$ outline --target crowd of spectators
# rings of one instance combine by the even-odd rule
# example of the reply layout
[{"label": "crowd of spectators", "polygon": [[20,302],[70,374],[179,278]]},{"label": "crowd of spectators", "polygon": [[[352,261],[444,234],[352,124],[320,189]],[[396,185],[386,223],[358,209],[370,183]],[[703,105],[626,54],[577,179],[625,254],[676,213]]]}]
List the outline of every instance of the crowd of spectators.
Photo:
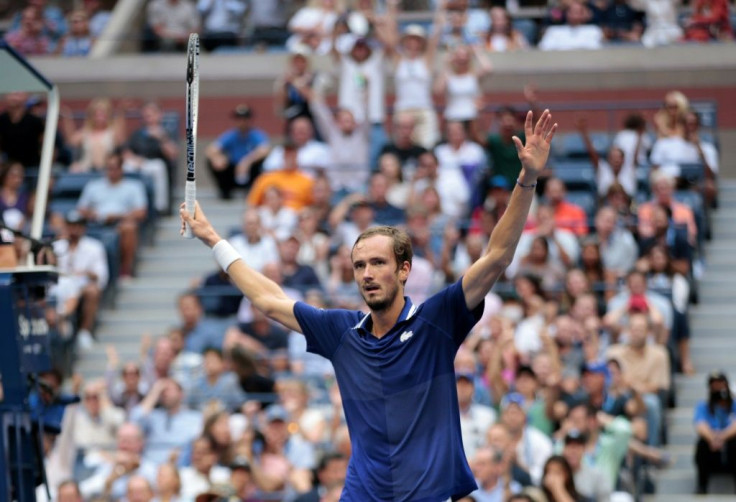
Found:
[{"label": "crowd of spectators", "polygon": [[[585,116],[575,123],[583,157],[596,182],[586,192],[551,161],[515,256],[499,286],[486,299],[484,316],[457,352],[455,367],[464,448],[480,488],[464,500],[604,501],[650,491],[648,469],[668,465],[664,411],[674,403],[673,373],[695,373],[689,352],[688,306],[696,297],[708,219],[701,216],[717,204],[718,149],[699,129],[699,118],[681,92],[670,92],[652,117],[631,113],[604,152],[595,145]],[[467,32],[471,21],[450,2],[437,10],[432,32],[419,25],[398,29],[395,2],[389,2],[387,13],[365,16],[368,37],[310,39],[314,30],[299,31],[283,75],[275,84],[275,107],[284,121],[285,141],[277,142],[259,128],[259,119],[245,103],[231,110],[232,126],[206,148],[207,163],[223,199],[245,194],[246,211],[232,219],[231,243],[250,265],[280,285],[289,296],[319,307],[365,308],[353,277],[350,249],[358,234],[375,224],[401,225],[409,232],[415,254],[406,292],[417,303],[459,278],[483,251],[521,170],[511,136],[522,137],[522,110],[501,105],[489,132],[479,128],[480,80],[493,69]],[[72,391],[82,397],[59,418],[62,433],[47,444],[46,457],[51,488],[58,500],[182,501],[234,497],[239,500],[338,501],[351,446],[331,365],[308,351],[303,337],[271,322],[237,293],[222,270],[213,270],[176,299],[180,320],[169,332],[153,340],[146,338],[138,360],[122,361],[114,347],[108,347],[105,379],[74,383]],[[96,310],[109,281],[134,274],[139,237],[150,212],[167,212],[170,206],[170,166],[178,156],[177,143],[161,124],[161,111],[154,102],[141,107],[141,128],[129,135],[123,116],[131,105],[93,99],[82,122],[65,110],[54,159],[64,172],[92,176],[67,212],[56,213],[52,203],[48,220],[57,264],[64,273],[53,295],[55,306],[47,315],[53,327],[84,350],[93,343]],[[29,218],[33,193],[24,186],[24,169],[36,167],[43,128],[38,103],[18,93],[7,96],[0,120],[0,200],[4,224],[21,230]],[[709,378],[711,402],[697,408],[699,491],[704,492],[719,452],[732,452],[736,432],[719,417],[733,406],[725,375]],[[310,55],[324,43],[337,68],[337,111],[325,104],[327,79],[311,70]],[[60,399],[61,375],[50,371],[36,402],[48,413]],[[387,136],[384,67],[392,66],[396,99]],[[488,47],[524,47],[522,36],[509,27],[505,41],[496,30],[485,39]],[[559,19],[571,24],[597,11],[574,1]],[[437,79],[434,52],[441,45],[450,50]],[[115,234],[113,254],[92,236]],[[538,112],[535,88],[523,89],[530,108]],[[307,11],[300,18],[325,23],[331,17]],[[701,175],[694,181],[684,173],[695,163]],[[492,8],[490,18],[508,23],[508,16]],[[588,207],[575,204],[582,192],[593,201]],[[279,34],[263,25],[264,37]]]},{"label": "crowd of spectators", "polygon": [[[546,15],[538,17],[519,17],[519,7],[526,4],[522,1],[493,2],[480,0],[437,0],[424,2],[405,2],[401,8],[430,11],[437,8],[446,12],[424,28],[441,28],[441,46],[451,48],[458,44],[481,47],[490,52],[516,51],[535,47],[544,50],[597,49],[608,44],[642,44],[649,47],[683,42],[732,41],[734,36],[734,22],[728,0],[691,0],[685,10],[678,0],[563,0],[548,3]],[[262,0],[255,2],[244,0],[153,0],[145,4],[144,26],[140,37],[142,50],[146,52],[184,51],[189,33],[199,32],[206,51],[252,49],[292,50],[299,46],[315,54],[327,54],[335,47],[350,46],[350,36],[367,37],[376,26],[375,19],[400,2],[393,0],[312,0],[306,1]],[[108,9],[115,4],[98,0],[86,0],[81,4],[61,1],[64,10],[43,0],[26,0],[26,7],[13,13],[5,37],[12,46],[27,55],[59,54],[65,56],[85,56],[100,35],[111,14]]]}]

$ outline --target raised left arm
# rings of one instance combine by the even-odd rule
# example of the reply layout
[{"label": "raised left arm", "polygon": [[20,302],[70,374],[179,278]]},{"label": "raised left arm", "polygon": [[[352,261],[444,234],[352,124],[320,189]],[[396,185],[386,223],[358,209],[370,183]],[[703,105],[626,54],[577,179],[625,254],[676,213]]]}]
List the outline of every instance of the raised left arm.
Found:
[{"label": "raised left arm", "polygon": [[545,110],[533,128],[532,125],[532,111],[528,112],[525,123],[526,146],[517,136],[513,138],[522,166],[522,170],[509,202],[508,208],[493,231],[484,255],[469,268],[462,281],[462,285],[467,307],[472,310],[482,301],[498,278],[511,262],[524,227],[533,198],[537,178],[545,167],[549,154],[550,144],[558,125],[552,122],[550,110]]}]

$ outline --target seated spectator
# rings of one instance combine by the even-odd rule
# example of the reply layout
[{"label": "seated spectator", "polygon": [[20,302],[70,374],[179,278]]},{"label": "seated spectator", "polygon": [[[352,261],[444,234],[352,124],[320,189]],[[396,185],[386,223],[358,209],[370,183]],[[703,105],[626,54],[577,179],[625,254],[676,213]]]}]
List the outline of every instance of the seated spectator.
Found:
[{"label": "seated spectator", "polygon": [[245,396],[240,387],[236,375],[232,372],[227,370],[222,350],[215,347],[207,347],[203,353],[203,363],[204,373],[199,379],[195,380],[188,396],[189,406],[193,409],[203,411],[208,408],[214,403],[229,410],[238,410],[245,400]]},{"label": "seated spectator", "polygon": [[284,204],[284,198],[280,189],[275,186],[271,186],[264,191],[263,204],[257,208],[261,221],[262,226],[265,232],[276,240],[280,240],[292,234],[295,230],[298,220],[297,212]]},{"label": "seated spectator", "polygon": [[468,140],[464,124],[459,121],[449,121],[446,126],[447,134],[447,142],[437,146],[434,151],[438,159],[440,170],[447,169],[452,169],[462,174],[471,192],[475,192],[481,177],[487,166],[486,157],[482,147],[476,143]]},{"label": "seated spectator", "polygon": [[645,274],[635,268],[626,277],[626,287],[608,301],[606,310],[607,312],[603,319],[604,326],[614,335],[614,339],[624,340],[617,338],[627,323],[630,315],[636,313],[643,313],[649,316],[653,331],[651,341],[662,344],[666,343],[673,322],[672,302],[666,297],[648,288]]},{"label": "seated spectator", "polygon": [[76,148],[79,152],[78,157],[70,166],[70,172],[88,172],[94,170],[103,171],[106,166],[107,157],[126,142],[125,122],[122,110],[114,110],[111,101],[105,98],[99,98],[91,100],[87,107],[83,126],[77,129],[72,118],[72,113],[69,109],[62,113],[63,120],[62,125],[64,134],[70,147]]},{"label": "seated spectator", "polygon": [[112,14],[109,10],[103,10],[103,5],[101,0],[84,0],[83,7],[87,15],[91,36],[95,39],[99,38],[103,32]]},{"label": "seated spectator", "polygon": [[694,2],[691,15],[685,21],[685,32],[684,36],[685,40],[701,42],[716,41],[731,41],[734,37],[733,28],[731,22],[729,3],[727,0],[698,0]]},{"label": "seated spectator", "polygon": [[294,502],[321,502],[323,493],[330,487],[334,486],[336,483],[344,481],[347,471],[348,459],[340,453],[327,451],[321,457],[316,469],[315,484],[310,491],[300,495],[296,498]]},{"label": "seated spectator", "polygon": [[66,426],[70,427],[70,431],[73,447],[79,460],[83,466],[89,468],[85,459],[89,458],[91,463],[101,455],[106,455],[108,451],[113,449],[115,445],[117,429],[125,422],[125,412],[111,403],[104,380],[96,380],[83,385],[81,405],[71,406],[64,412],[73,414],[69,422],[65,422]]},{"label": "seated spectator", "polygon": [[283,165],[277,170],[266,172],[258,177],[247,196],[247,204],[252,207],[263,204],[265,190],[271,187],[277,187],[284,196],[284,205],[298,211],[311,204],[312,200],[312,187],[314,183],[314,178],[305,173],[304,166],[299,162],[300,150],[295,144],[288,144],[282,149],[283,159]]},{"label": "seated spectator", "polygon": [[484,501],[503,501],[510,495],[520,493],[522,488],[520,484],[510,477],[511,465],[510,459],[508,454],[490,447],[482,447],[471,457],[472,469],[479,488],[470,494],[471,500]]},{"label": "seated spectator", "polygon": [[340,108],[334,116],[324,101],[324,97],[307,88],[300,88],[300,92],[306,96],[319,133],[329,147],[330,153],[329,157],[330,162],[325,161],[323,167],[333,190],[337,194],[359,190],[365,186],[370,172],[369,155],[371,124],[365,119],[358,123],[350,109]]},{"label": "seated spectator", "polygon": [[561,288],[564,278],[566,270],[560,263],[550,260],[549,245],[545,237],[538,236],[533,240],[528,254],[521,258],[518,274],[525,276],[530,275],[534,276],[540,279],[542,289],[546,291],[555,291]]},{"label": "seated spectator", "polygon": [[[702,163],[704,167],[704,178],[714,179],[718,171],[718,153],[713,144],[701,141],[698,134],[699,120],[695,113],[687,112],[683,120],[685,132],[685,137],[676,135],[660,138],[654,143],[650,157],[652,167],[661,169],[671,176],[680,177],[680,164],[693,163]],[[710,186],[714,186],[713,181]]]},{"label": "seated spectator", "polygon": [[473,458],[486,441],[486,431],[496,420],[496,412],[489,406],[474,402],[475,386],[475,375],[471,373],[456,373],[456,382],[458,397],[462,438],[464,450],[467,458]]},{"label": "seated spectator", "polygon": [[673,269],[685,277],[689,277],[691,270],[693,255],[693,248],[688,240],[687,227],[675,225],[671,217],[672,213],[668,207],[658,206],[654,206],[652,212],[652,217],[653,235],[649,237],[640,240],[639,247],[641,256],[648,254],[651,249],[656,246],[663,246],[667,251],[667,253],[672,262]]},{"label": "seated spectator", "polygon": [[676,183],[675,178],[662,170],[657,170],[651,174],[651,180],[653,195],[653,200],[640,204],[638,211],[638,230],[640,239],[652,237],[655,231],[653,222],[654,206],[659,205],[668,208],[671,212],[671,219],[675,224],[686,225],[688,238],[691,245],[696,245],[699,228],[698,230],[692,209],[688,206],[675,200],[674,195]]},{"label": "seated spectator", "polygon": [[633,233],[637,233],[637,226],[638,220],[632,197],[628,195],[623,187],[620,183],[616,182],[611,185],[602,202],[602,206],[612,208],[616,214],[616,220],[617,224],[627,229]]},{"label": "seated spectator", "polygon": [[[178,354],[171,336],[157,339],[150,354],[145,350],[146,354],[141,368],[142,382],[143,387],[147,393],[155,382],[161,379],[168,378],[173,375],[173,364]],[[180,345],[183,349],[183,339]],[[182,350],[178,346],[177,350]]]},{"label": "seated spectator", "polygon": [[160,465],[157,474],[155,486],[155,496],[154,502],[175,502],[180,499],[181,491],[181,479],[178,468],[172,463],[165,463]]},{"label": "seated spectator", "polygon": [[252,267],[256,270],[261,271],[264,265],[272,260],[278,253],[276,242],[274,238],[269,235],[264,231],[258,211],[244,211],[243,215],[242,232],[234,235],[228,239],[230,243],[238,252],[241,257]]},{"label": "seated spectator", "polygon": [[717,148],[713,143],[702,140],[699,134],[700,123],[700,119],[699,115],[691,110],[685,116],[685,138],[690,144],[691,149],[695,151],[697,155],[696,163],[702,163],[704,179],[702,186],[696,186],[695,189],[702,191],[703,196],[706,207],[715,207],[718,189],[719,155]]},{"label": "seated spectator", "polygon": [[146,218],[148,203],[144,184],[139,180],[123,178],[122,159],[121,154],[116,151],[107,156],[106,160],[105,177],[92,180],[85,185],[77,205],[80,214],[88,221],[115,228],[120,236],[120,274],[123,279],[132,277],[138,243],[138,232],[140,226]]},{"label": "seated spectator", "polygon": [[[212,407],[208,412],[203,427],[202,436],[208,439],[213,450],[216,456],[216,461],[218,465],[226,467],[230,466],[234,461],[236,457],[236,446],[233,438],[239,439],[240,434],[244,431],[247,426],[247,420],[245,416],[236,412],[232,412]],[[238,411],[245,411],[245,407]]]},{"label": "seated spectator", "polygon": [[570,231],[557,226],[554,210],[551,206],[540,204],[537,209],[536,220],[536,227],[532,230],[527,230],[522,233],[513,261],[509,266],[506,273],[507,277],[512,278],[516,276],[522,257],[526,256],[531,249],[533,241],[536,237],[544,237],[547,241],[551,260],[559,266],[565,269],[571,267],[579,261],[580,248],[576,236]]},{"label": "seated spectator", "polygon": [[229,199],[232,189],[238,186],[249,187],[261,172],[262,163],[270,151],[268,136],[262,131],[254,127],[252,123],[252,110],[246,105],[241,104],[234,109],[231,116],[235,121],[235,127],[225,132],[207,147],[206,151],[207,165],[214,177],[218,187],[220,198]]},{"label": "seated spectator", "polygon": [[210,320],[204,318],[204,312],[200,301],[197,295],[192,292],[187,292],[180,295],[177,301],[177,305],[179,316],[181,322],[180,329],[184,338],[184,347],[186,351],[203,354],[206,348],[222,348],[224,339],[224,334],[219,326]]},{"label": "seated spectator", "polygon": [[677,343],[678,353],[681,370],[684,374],[692,375],[695,371],[691,360],[689,347],[690,325],[688,317],[688,308],[690,296],[690,285],[686,277],[676,270],[674,263],[664,246],[654,245],[640,262],[639,266],[647,270],[647,283],[649,288],[661,292],[671,300],[673,311],[673,318],[672,337]]},{"label": "seated spectator", "polygon": [[[77,482],[72,480],[68,480],[60,483],[56,491],[57,499],[56,497],[57,502],[84,502]],[[36,494],[37,500],[42,501],[44,495]],[[52,489],[52,495],[54,493]]]},{"label": "seated spectator", "polygon": [[87,56],[91,50],[93,44],[95,40],[91,33],[87,12],[82,9],[71,12],[68,17],[69,27],[69,32],[61,38],[57,47],[56,53],[66,57]]},{"label": "seated spectator", "polygon": [[142,476],[152,481],[156,478],[157,466],[142,456],[143,451],[146,445],[146,439],[141,428],[133,422],[126,422],[118,427],[116,436],[117,446],[111,455],[100,457],[92,475],[80,483],[80,490],[85,500],[99,497],[117,500],[125,496],[128,482],[132,478],[136,476]]},{"label": "seated spectator", "polygon": [[616,146],[611,147],[608,152],[605,159],[601,159],[599,154],[592,142],[588,128],[587,119],[582,118],[577,121],[576,125],[584,141],[588,155],[595,170],[596,176],[596,182],[598,189],[598,195],[601,199],[606,195],[611,185],[616,182],[622,185],[629,196],[634,197],[637,191],[636,163],[631,161],[627,160],[624,150]]},{"label": "seated spectator", "polygon": [[[449,2],[445,2],[443,15],[440,19],[441,36],[440,41],[440,48],[450,51],[462,46],[469,46],[478,43],[477,35],[471,32],[471,26],[468,26],[468,0],[452,0]],[[440,8],[444,7],[440,4]]]},{"label": "seated spectator", "polygon": [[176,51],[182,52],[186,50],[189,33],[200,32],[200,18],[193,0],[153,0],[146,6],[146,22],[154,37],[153,43],[157,51],[169,52]]},{"label": "seated spectator", "polygon": [[253,30],[250,39],[250,43],[256,46],[272,46],[283,47],[289,37],[289,32],[287,29],[287,22],[290,4],[290,0],[262,0],[262,1],[250,3],[249,6],[248,23],[252,26]]},{"label": "seated spectator", "polygon": [[329,261],[330,267],[330,274],[326,288],[328,301],[332,307],[353,310],[358,310],[364,306],[364,302],[358,287],[354,281],[351,254],[351,245],[345,244],[341,244]]},{"label": "seated spectator", "polygon": [[542,50],[564,50],[597,49],[603,47],[604,37],[604,31],[599,27],[590,23],[591,14],[586,4],[579,2],[572,2],[568,7],[566,13],[566,23],[561,25],[548,26],[537,47]]},{"label": "seated spectator", "polygon": [[641,39],[644,46],[649,47],[668,45],[680,40],[683,35],[683,31],[678,22],[678,16],[680,0],[631,0],[631,5],[633,8],[644,12],[646,21],[646,26]]},{"label": "seated spectator", "polygon": [[22,230],[32,210],[32,197],[27,191],[24,186],[24,169],[22,164],[11,160],[10,162],[0,163],[0,215],[3,223],[14,230]]},{"label": "seated spectator", "polygon": [[405,209],[408,202],[409,190],[409,184],[404,179],[401,165],[398,157],[391,153],[385,153],[379,156],[378,165],[378,170],[384,177],[388,186],[387,187],[386,196],[387,202],[393,206],[401,209]]},{"label": "seated spectator", "polygon": [[236,345],[242,346],[255,355],[266,360],[277,351],[288,348],[288,334],[281,326],[274,323],[267,318],[263,313],[256,309],[251,309],[250,316],[250,320],[246,322],[241,322],[227,330],[224,346],[228,349]]},{"label": "seated spectator", "polygon": [[[38,15],[41,20],[42,31],[44,35],[48,37],[53,45],[67,32],[67,26],[63,11],[59,6],[53,5],[48,5],[47,0],[25,0],[27,6],[32,7],[38,10]],[[11,30],[15,30],[22,26],[24,10],[19,10],[12,19]]]},{"label": "seated spectator", "polygon": [[157,464],[167,461],[174,450],[188,445],[197,435],[202,427],[202,414],[198,411],[187,409],[184,403],[184,395],[182,385],[173,379],[162,379],[156,381],[149,392],[141,403],[131,411],[130,419],[140,426],[147,439],[147,443],[144,453],[144,458]]},{"label": "seated spectator", "polygon": [[579,206],[566,200],[566,196],[567,190],[564,182],[557,178],[549,178],[545,184],[544,193],[545,202],[554,210],[554,216],[555,222],[558,228],[569,230],[579,237],[587,235],[588,231],[587,220],[587,216],[584,210]]},{"label": "seated spectator", "polygon": [[485,35],[484,48],[489,51],[494,52],[510,52],[518,50],[523,50],[529,48],[529,42],[520,31],[514,29],[510,15],[507,9],[501,6],[493,6],[489,11],[491,23],[489,29]]},{"label": "seated spectator", "polygon": [[210,442],[205,436],[194,439],[191,445],[191,456],[190,465],[181,468],[180,475],[182,480],[181,495],[185,500],[192,499],[205,492],[211,489],[214,485],[225,484],[229,481],[230,471],[227,467],[217,465],[217,456]]},{"label": "seated spectator", "polygon": [[615,209],[609,207],[603,207],[598,210],[594,222],[595,233],[604,269],[617,278],[623,277],[633,268],[638,256],[638,246],[632,234],[626,229],[617,225]]},{"label": "seated spectator", "polygon": [[398,159],[402,169],[402,177],[405,179],[410,179],[414,172],[420,155],[428,150],[413,140],[416,121],[413,115],[406,113],[395,113],[393,119],[393,140],[383,147],[381,154],[389,153],[395,155]]},{"label": "seated spectator", "polygon": [[[304,378],[310,380],[317,379],[320,381],[334,377],[334,369],[332,365],[328,360],[321,356],[307,351],[307,345],[305,337],[300,333],[293,331],[289,333],[288,346],[288,351],[290,364],[291,374],[299,378]],[[304,299],[305,303],[318,308],[325,308],[327,305],[325,298],[325,294],[320,291],[313,290],[306,293]]]},{"label": "seated spectator", "polygon": [[653,124],[658,138],[673,136],[685,137],[684,122],[685,115],[690,108],[689,100],[681,91],[670,91],[665,96],[663,106],[655,114],[653,118]]},{"label": "seated spectator", "polygon": [[314,289],[321,290],[322,286],[318,277],[314,269],[309,265],[299,263],[298,258],[301,243],[295,235],[288,235],[280,240],[278,245],[279,253],[279,265],[283,279],[283,285],[297,290],[304,294],[308,291]]},{"label": "seated spectator", "polygon": [[571,407],[560,428],[560,437],[577,436],[576,441],[580,441],[585,438],[582,452],[578,451],[573,452],[565,445],[562,450],[565,456],[575,457],[582,453],[584,459],[583,463],[602,474],[603,485],[594,487],[604,492],[612,493],[618,480],[622,462],[626,455],[632,431],[630,422],[624,417],[614,417],[603,412],[596,410],[591,404],[581,403]]},{"label": "seated spectator", "polygon": [[74,209],[66,215],[64,238],[54,241],[53,246],[59,272],[63,275],[59,278],[58,287],[59,296],[62,300],[64,312],[70,316],[79,309],[80,313],[76,339],[78,346],[84,350],[89,350],[94,342],[92,332],[97,319],[97,313],[102,294],[108,282],[108,262],[106,252],[100,241],[86,235],[87,221]]},{"label": "seated spectator", "polygon": [[630,6],[628,0],[612,0],[602,12],[600,18],[599,23],[603,29],[605,37],[608,42],[640,42],[644,27],[641,21],[641,13]]},{"label": "seated spectator", "polygon": [[326,269],[330,243],[330,239],[325,232],[320,231],[318,227],[317,213],[310,207],[306,207],[299,213],[298,222],[298,226],[294,234],[300,243],[299,252],[297,257],[297,261],[302,264],[311,266],[315,271],[322,282],[326,276]]},{"label": "seated spectator", "polygon": [[657,446],[661,444],[662,412],[662,401],[661,395],[670,390],[670,372],[669,357],[665,348],[658,344],[648,344],[647,339],[651,330],[651,324],[646,313],[629,313],[628,330],[629,339],[627,344],[617,344],[610,347],[607,352],[607,357],[616,359],[621,365],[624,379],[635,392],[642,397],[647,410],[647,443],[651,446]]},{"label": "seated spectator", "polygon": [[371,175],[371,176],[366,198],[374,209],[376,222],[383,225],[399,225],[404,223],[406,217],[404,210],[392,204],[388,199],[390,187],[387,177],[382,172],[377,172]]},{"label": "seated spectator", "polygon": [[[137,363],[129,362],[123,364],[121,368],[118,354],[114,346],[110,345],[106,347],[107,361],[105,376],[107,391],[112,402],[115,406],[124,410],[127,415],[133,407],[140,403],[145,394],[146,387],[142,381],[141,368]],[[118,381],[118,370],[120,378]]]},{"label": "seated spectator", "polygon": [[42,56],[51,53],[53,46],[53,41],[44,33],[44,20],[41,11],[35,7],[29,6],[22,11],[19,25],[5,35],[5,39],[7,43],[24,56]]},{"label": "seated spectator", "polygon": [[519,465],[515,452],[515,447],[508,429],[503,423],[497,422],[489,427],[486,434],[487,440],[487,446],[494,450],[494,452],[498,452],[502,453],[509,463],[510,471],[507,478],[524,487],[532,486],[531,477],[527,471]]},{"label": "seated spectator", "polygon": [[144,477],[135,475],[137,476],[131,476],[127,483],[126,494],[126,500],[132,502],[154,502],[154,495],[155,495],[153,487],[155,484],[155,480],[151,481]]},{"label": "seated spectator", "polygon": [[21,163],[25,167],[37,167],[40,163],[41,143],[44,132],[44,121],[30,112],[26,105],[29,95],[23,92],[7,93],[4,97],[4,110],[0,115],[0,150],[12,165],[13,161]]},{"label": "seated spectator", "polygon": [[375,211],[371,202],[367,200],[365,196],[359,193],[354,193],[344,198],[333,210],[330,214],[329,221],[332,228],[332,243],[333,247],[344,245],[351,249],[360,234],[372,226],[378,225],[375,219]]},{"label": "seated spectator", "polygon": [[582,240],[580,247],[581,249],[579,266],[587,278],[590,283],[595,285],[606,284],[610,287],[616,288],[617,282],[616,278],[610,273],[606,271],[601,257],[601,253],[598,241],[595,237],[590,237]]},{"label": "seated spectator", "polygon": [[226,287],[230,288],[227,294],[218,294],[210,295],[208,291],[206,294],[198,294],[206,315],[221,318],[226,318],[236,314],[243,296],[241,292],[235,287],[228,274],[219,267],[217,270],[204,277],[199,285],[200,288],[208,289],[212,287]]},{"label": "seated spectator", "polygon": [[694,414],[694,422],[695,430],[698,436],[694,461],[697,467],[698,476],[697,481],[697,494],[708,494],[708,483],[712,472],[727,471],[732,477],[736,477],[736,430],[733,417],[736,412],[736,407],[726,374],[721,372],[712,372],[708,378],[708,386],[709,394],[707,400],[701,400],[696,406]]},{"label": "seated spectator", "polygon": [[314,177],[331,164],[331,151],[325,143],[315,140],[313,126],[310,120],[304,116],[293,119],[289,124],[288,138],[285,146],[274,146],[263,163],[263,171],[268,172],[283,169],[286,163],[286,150],[290,148],[297,152],[297,162],[300,169],[307,174]]},{"label": "seated spectator", "polygon": [[526,411],[522,408],[524,397],[517,393],[510,393],[501,402],[501,421],[507,428],[511,436],[517,461],[522,468],[528,471],[534,484],[539,484],[542,479],[543,467],[553,450],[551,440],[541,432],[527,424]]},{"label": "seated spectator", "polygon": [[342,4],[333,0],[312,0],[299,9],[289,21],[288,28],[292,35],[286,42],[286,47],[290,49],[297,45],[302,44],[311,48],[315,54],[328,54],[331,48],[333,30],[339,17],[343,12]]},{"label": "seated spectator", "polygon": [[237,46],[244,23],[247,4],[246,0],[200,0],[197,5],[202,22],[202,33],[201,38],[204,49],[211,52],[222,46]]},{"label": "seated spectator", "polygon": [[143,125],[131,134],[126,143],[124,170],[128,172],[139,172],[151,178],[154,186],[154,206],[159,212],[164,213],[168,211],[170,202],[169,195],[171,190],[169,176],[169,172],[173,171],[172,167],[178,160],[178,147],[175,141],[171,138],[162,125],[162,111],[156,102],[148,102],[141,108],[141,113]]},{"label": "seated spectator", "polygon": [[558,455],[554,455],[548,459],[544,466],[544,472],[540,484],[543,493],[549,501],[582,500],[575,486],[575,482],[572,468],[564,456]]},{"label": "seated spectator", "polygon": [[460,172],[449,169],[440,169],[436,155],[430,151],[419,155],[417,167],[411,182],[411,188],[410,203],[418,202],[418,196],[423,193],[426,188],[432,186],[438,192],[443,212],[450,217],[458,219],[465,217],[469,209],[470,197],[470,191],[464,177]]}]

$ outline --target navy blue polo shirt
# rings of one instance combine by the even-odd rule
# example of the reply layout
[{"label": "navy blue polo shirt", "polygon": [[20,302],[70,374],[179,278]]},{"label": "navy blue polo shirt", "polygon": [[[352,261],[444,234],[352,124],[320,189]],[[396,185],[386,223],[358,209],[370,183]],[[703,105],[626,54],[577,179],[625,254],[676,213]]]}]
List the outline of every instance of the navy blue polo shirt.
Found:
[{"label": "navy blue polo shirt", "polygon": [[386,335],[379,339],[370,333],[371,316],[358,311],[317,309],[301,302],[295,304],[294,313],[306,338],[308,351],[324,356],[332,362],[341,394],[352,445],[352,454],[341,501],[388,501],[437,502],[466,495],[477,488],[467,462],[462,443],[453,360],[460,345],[483,312],[483,303],[472,311],[467,308],[460,280],[415,307],[408,298],[396,324]]}]

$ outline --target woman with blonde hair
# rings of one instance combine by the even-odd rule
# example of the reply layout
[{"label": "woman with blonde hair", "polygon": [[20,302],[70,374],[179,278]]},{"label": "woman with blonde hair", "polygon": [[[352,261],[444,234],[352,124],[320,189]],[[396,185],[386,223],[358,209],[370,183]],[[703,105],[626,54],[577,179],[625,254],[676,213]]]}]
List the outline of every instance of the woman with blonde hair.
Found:
[{"label": "woman with blonde hair", "polygon": [[105,166],[105,161],[109,154],[124,143],[126,139],[124,117],[122,113],[115,113],[111,100],[104,98],[92,99],[87,108],[84,123],[80,129],[76,129],[71,113],[67,111],[62,114],[64,130],[69,145],[77,149],[79,158],[70,167],[70,172],[88,172],[94,170],[103,170]]},{"label": "woman with blonde hair", "polygon": [[684,138],[685,134],[684,119],[690,107],[689,99],[681,91],[670,91],[665,96],[663,107],[655,113],[653,120],[655,128],[658,138],[673,136],[679,136]]}]

